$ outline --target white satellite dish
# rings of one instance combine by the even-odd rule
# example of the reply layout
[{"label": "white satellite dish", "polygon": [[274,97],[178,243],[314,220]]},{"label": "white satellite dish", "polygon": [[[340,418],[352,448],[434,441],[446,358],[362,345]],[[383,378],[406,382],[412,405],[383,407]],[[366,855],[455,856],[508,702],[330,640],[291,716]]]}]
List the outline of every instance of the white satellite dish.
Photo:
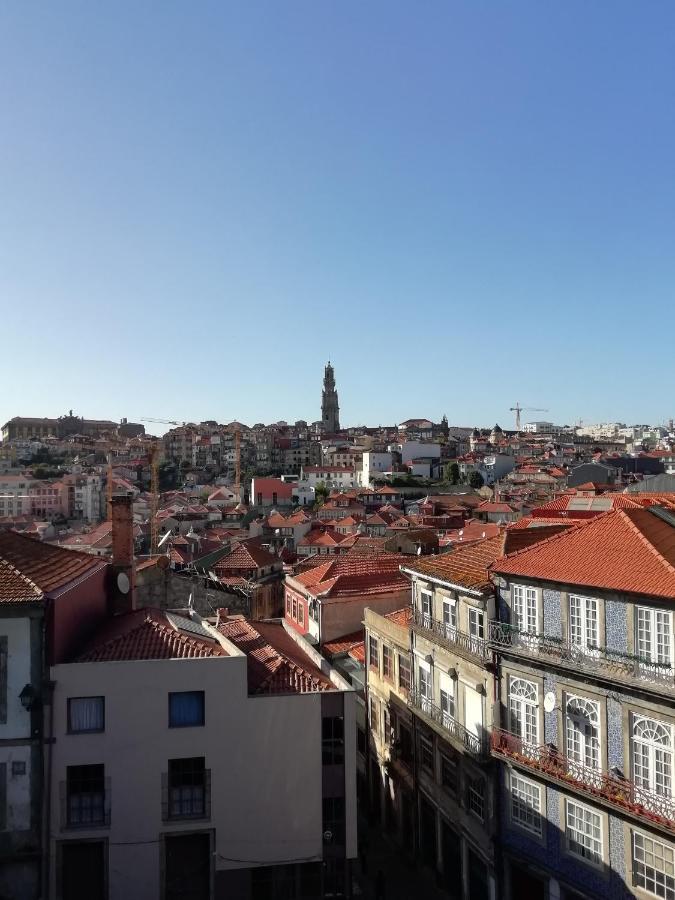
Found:
[{"label": "white satellite dish", "polygon": [[124,572],[119,572],[117,576],[117,586],[120,593],[125,594],[129,593],[130,587],[130,581],[128,575]]},{"label": "white satellite dish", "polygon": [[545,712],[550,713],[555,709],[556,703],[556,698],[554,692],[550,691],[545,694],[544,701],[544,708]]}]

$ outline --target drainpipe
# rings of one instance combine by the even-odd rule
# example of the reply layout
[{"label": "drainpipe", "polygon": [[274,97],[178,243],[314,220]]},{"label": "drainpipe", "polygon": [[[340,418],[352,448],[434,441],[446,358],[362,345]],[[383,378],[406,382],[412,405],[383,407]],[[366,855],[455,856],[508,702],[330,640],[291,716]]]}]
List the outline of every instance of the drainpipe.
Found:
[{"label": "drainpipe", "polygon": [[[47,615],[43,615],[42,628],[42,706],[40,742],[43,754],[46,748],[46,765],[43,760],[42,836],[42,900],[49,900],[50,894],[51,827],[51,809],[53,753],[54,706],[53,699],[55,683],[46,677],[48,672],[47,647]],[[47,733],[45,737],[44,704],[49,705]]]}]

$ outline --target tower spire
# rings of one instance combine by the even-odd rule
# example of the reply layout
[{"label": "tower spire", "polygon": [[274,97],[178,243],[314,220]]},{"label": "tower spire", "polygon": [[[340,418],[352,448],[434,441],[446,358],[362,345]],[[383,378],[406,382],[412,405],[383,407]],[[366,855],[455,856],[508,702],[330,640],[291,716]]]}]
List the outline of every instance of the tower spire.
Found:
[{"label": "tower spire", "polygon": [[340,430],[339,417],[339,410],[338,395],[335,383],[334,371],[329,359],[328,361],[324,373],[321,410],[322,408],[322,425],[324,432],[331,433],[335,433]]}]

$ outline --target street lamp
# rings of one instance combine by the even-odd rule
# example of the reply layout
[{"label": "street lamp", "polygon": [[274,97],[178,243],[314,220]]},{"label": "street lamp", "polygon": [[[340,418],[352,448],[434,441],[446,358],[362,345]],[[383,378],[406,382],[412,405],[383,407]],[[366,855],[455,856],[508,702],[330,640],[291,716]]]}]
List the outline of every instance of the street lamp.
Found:
[{"label": "street lamp", "polygon": [[38,704],[38,698],[31,684],[26,684],[23,688],[19,695],[20,702],[25,710],[31,712]]}]

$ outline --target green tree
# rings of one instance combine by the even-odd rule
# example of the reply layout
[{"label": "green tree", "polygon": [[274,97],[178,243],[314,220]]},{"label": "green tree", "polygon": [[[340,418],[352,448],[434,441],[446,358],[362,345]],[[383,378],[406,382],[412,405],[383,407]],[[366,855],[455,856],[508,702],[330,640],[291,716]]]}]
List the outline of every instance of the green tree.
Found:
[{"label": "green tree", "polygon": [[315,490],[315,500],[318,505],[323,504],[327,498],[329,494],[329,489],[323,481],[317,483]]},{"label": "green tree", "polygon": [[478,490],[483,487],[484,483],[483,476],[477,471],[472,471],[469,475],[469,484],[474,490]]},{"label": "green tree", "polygon": [[449,482],[453,485],[459,484],[460,478],[460,472],[458,464],[454,461],[453,463],[446,465],[444,473],[445,477],[445,480]]}]

